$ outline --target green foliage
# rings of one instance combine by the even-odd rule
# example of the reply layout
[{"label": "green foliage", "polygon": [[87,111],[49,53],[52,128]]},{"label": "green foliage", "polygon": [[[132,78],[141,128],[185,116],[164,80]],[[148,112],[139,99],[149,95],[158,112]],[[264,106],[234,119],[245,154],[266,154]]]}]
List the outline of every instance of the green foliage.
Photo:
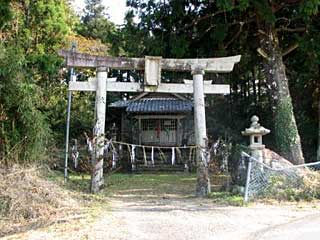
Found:
[{"label": "green foliage", "polygon": [[49,88],[56,83],[60,82],[58,71],[61,65],[62,61],[57,55],[56,51],[62,46],[69,31],[68,21],[70,12],[65,1],[55,0],[41,1],[14,1],[9,5],[10,11],[14,14],[12,19],[7,19],[2,32],[3,41],[0,47],[0,90],[0,156],[8,165],[10,161],[24,162],[44,160],[48,145],[53,143],[50,119],[47,118],[48,114],[45,110],[48,98],[52,92]]},{"label": "green foliage", "polygon": [[246,9],[250,6],[250,1],[248,0],[239,0],[239,9],[242,11]]},{"label": "green foliage", "polygon": [[[22,162],[28,160],[39,160],[38,158],[42,156],[45,151],[44,147],[50,135],[50,130],[45,117],[38,108],[41,103],[41,90],[24,75],[26,63],[21,49],[13,48],[5,48],[2,44],[0,49],[1,53],[0,90],[1,88],[0,100],[3,110],[3,120],[0,126],[0,138],[3,143],[1,151],[3,159],[12,158],[16,158],[16,161]],[[16,149],[12,150],[16,145],[20,146]],[[9,155],[11,154],[18,154],[15,156]]]},{"label": "green foliage", "polygon": [[86,0],[85,3],[84,15],[81,19],[81,24],[78,25],[77,31],[83,36],[88,37],[86,38],[100,39],[102,43],[111,45],[111,49],[109,50],[109,54],[116,55],[121,54],[121,45],[119,42],[119,36],[115,24],[109,21],[106,13],[105,12],[105,8],[102,4],[102,0]]},{"label": "green foliage", "polygon": [[296,36],[299,46],[299,48],[291,54],[291,57],[286,59],[286,65],[291,68],[289,72],[287,70],[290,81],[290,85],[291,95],[293,99],[294,110],[298,125],[303,147],[304,153],[306,159],[314,160],[317,146],[319,140],[315,133],[317,130],[319,125],[318,110],[320,87],[319,74],[320,54],[320,37],[319,33],[320,29],[320,24],[317,17],[313,17],[308,20],[308,31],[302,35]]},{"label": "green foliage", "polygon": [[[234,5],[233,6],[233,1],[231,0],[218,0],[217,2],[217,6],[218,8],[226,10],[226,11],[231,10],[233,9]],[[242,2],[243,4],[243,1]]]},{"label": "green foliage", "polygon": [[271,23],[275,23],[276,21],[276,17],[274,13],[273,12],[272,7],[269,3],[269,1],[265,0],[252,0],[252,3],[255,8],[259,14],[259,17],[263,18],[266,22]]},{"label": "green foliage", "polygon": [[214,31],[213,30],[212,38],[214,41],[219,42],[223,42],[227,36],[228,30],[228,25],[224,24],[217,24],[217,25]]},{"label": "green foliage", "polygon": [[320,2],[319,0],[304,0],[301,5],[300,8],[301,12],[306,15],[308,16],[312,15],[316,15],[317,14],[319,10]]},{"label": "green foliage", "polygon": [[3,0],[0,5],[0,29],[2,29],[5,24],[12,18],[12,14],[11,10],[10,5],[11,0]]},{"label": "green foliage", "polygon": [[236,194],[235,194],[228,192],[211,192],[208,197],[213,200],[213,202],[220,204],[226,205],[237,206],[243,206],[245,205],[244,201],[243,196]]}]

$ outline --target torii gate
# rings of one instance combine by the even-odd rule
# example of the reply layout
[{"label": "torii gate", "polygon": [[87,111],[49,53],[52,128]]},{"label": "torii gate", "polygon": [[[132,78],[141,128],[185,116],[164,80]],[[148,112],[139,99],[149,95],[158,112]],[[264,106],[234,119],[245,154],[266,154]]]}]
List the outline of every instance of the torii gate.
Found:
[{"label": "torii gate", "polygon": [[[106,107],[106,92],[149,92],[172,93],[193,93],[194,105],[195,143],[199,148],[197,151],[197,181],[196,192],[197,196],[206,196],[210,191],[210,184],[207,165],[201,158],[201,149],[205,150],[207,146],[207,142],[204,94],[230,94],[230,86],[226,84],[213,84],[204,86],[203,81],[204,72],[227,73],[232,71],[235,63],[240,61],[241,55],[229,57],[200,59],[165,59],[161,57],[147,56],[144,58],[132,58],[101,56],[79,53],[71,51],[60,50],[58,55],[65,57],[67,67],[79,67],[96,68],[97,72],[95,80],[84,82],[77,82],[73,80],[69,82],[69,91],[96,91],[96,126],[97,146],[92,175],[91,180],[91,191],[94,193],[99,191],[103,181],[103,161]],[[145,70],[144,83],[132,82],[109,82],[107,79],[107,72],[110,67],[110,69],[133,70]],[[161,83],[161,70],[186,72],[190,72],[193,76],[193,84],[185,84]]]}]

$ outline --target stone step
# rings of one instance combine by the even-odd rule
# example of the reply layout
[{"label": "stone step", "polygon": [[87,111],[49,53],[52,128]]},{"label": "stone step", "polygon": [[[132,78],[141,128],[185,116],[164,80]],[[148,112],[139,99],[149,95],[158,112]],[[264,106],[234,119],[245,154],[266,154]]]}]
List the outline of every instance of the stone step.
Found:
[{"label": "stone step", "polygon": [[[166,161],[156,160],[154,161],[155,165],[171,165],[171,159]],[[135,160],[136,164],[140,165],[144,165],[145,161],[143,160],[136,160],[136,162]],[[182,165],[183,167],[184,163],[185,162],[182,162],[178,161],[180,162],[175,162],[175,165]],[[148,165],[152,165],[152,162],[151,161],[147,161]]]},{"label": "stone step", "polygon": [[137,165],[137,171],[142,171],[155,172],[160,171],[177,172],[183,172],[184,170],[184,165],[175,165],[163,164],[159,164],[157,165],[153,165],[155,166],[149,165],[148,166],[142,165]]}]

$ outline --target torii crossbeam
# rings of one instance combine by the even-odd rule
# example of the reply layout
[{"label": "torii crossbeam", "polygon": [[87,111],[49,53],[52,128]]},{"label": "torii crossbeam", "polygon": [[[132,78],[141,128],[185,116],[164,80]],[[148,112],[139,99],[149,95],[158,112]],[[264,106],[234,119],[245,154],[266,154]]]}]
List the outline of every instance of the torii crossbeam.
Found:
[{"label": "torii crossbeam", "polygon": [[[107,91],[120,92],[151,92],[174,93],[193,93],[194,105],[195,142],[199,149],[197,152],[197,183],[196,192],[197,196],[206,196],[210,191],[210,183],[208,175],[208,171],[206,163],[201,158],[201,149],[206,149],[207,143],[204,94],[230,94],[230,87],[226,84],[203,84],[203,76],[205,72],[226,73],[232,71],[235,63],[239,63],[241,56],[239,55],[230,57],[197,59],[166,59],[161,57],[147,56],[144,58],[133,58],[119,57],[99,56],[74,52],[72,51],[60,50],[59,55],[65,58],[67,67],[76,67],[97,68],[97,74],[96,79],[84,82],[69,81],[69,91],[96,91],[97,121],[95,126],[97,138],[97,147],[91,182],[91,192],[98,192],[103,182],[103,151],[105,128],[106,95]],[[143,83],[129,82],[114,82],[108,81],[107,74],[107,69],[136,70],[144,70],[145,74],[145,78]],[[161,70],[181,72],[190,72],[193,76],[193,84],[173,84],[161,82]]]}]

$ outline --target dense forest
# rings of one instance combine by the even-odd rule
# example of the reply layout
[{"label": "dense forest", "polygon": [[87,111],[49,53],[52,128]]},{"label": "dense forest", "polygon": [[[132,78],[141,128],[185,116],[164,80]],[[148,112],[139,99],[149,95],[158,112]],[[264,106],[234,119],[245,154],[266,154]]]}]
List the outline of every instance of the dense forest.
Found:
[{"label": "dense forest", "polygon": [[[242,59],[233,72],[227,75],[209,74],[205,76],[218,82],[230,83],[232,91],[228,97],[207,96],[206,100],[208,105],[207,117],[208,135],[235,143],[245,143],[246,139],[241,137],[240,131],[248,126],[250,117],[254,114],[259,116],[263,125],[271,130],[271,134],[266,137],[266,145],[295,163],[310,162],[320,160],[320,43],[319,0],[219,0],[215,1],[203,0],[127,0],[127,11],[124,24],[119,27],[110,21],[101,0],[86,0],[83,12],[77,16],[68,0],[3,0],[0,5],[0,158],[6,165],[16,161],[22,163],[46,160],[54,148],[63,148],[67,101],[67,85],[69,73],[57,53],[58,49],[70,49],[72,44],[76,43],[76,51],[102,55],[140,57],[147,55],[177,58],[221,57],[242,54]],[[73,136],[81,135],[83,131],[92,132],[94,96],[87,93],[73,93],[73,100],[71,126]],[[76,69],[78,81],[85,79],[94,73],[83,69]],[[122,81],[123,72],[111,70],[110,75],[118,77]],[[108,94],[108,101],[123,97],[116,94]],[[167,73],[167,77],[173,81],[182,76]]]}]

